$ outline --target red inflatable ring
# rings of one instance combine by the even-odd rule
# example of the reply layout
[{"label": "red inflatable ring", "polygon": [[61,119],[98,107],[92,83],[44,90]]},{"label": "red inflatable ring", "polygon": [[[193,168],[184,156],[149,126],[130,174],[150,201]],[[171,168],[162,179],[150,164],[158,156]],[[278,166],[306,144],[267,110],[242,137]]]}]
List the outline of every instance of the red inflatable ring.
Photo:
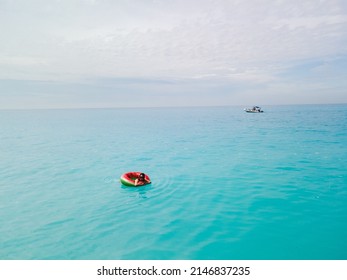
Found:
[{"label": "red inflatable ring", "polygon": [[[126,172],[128,173],[124,173],[120,178],[121,183],[126,186],[135,186],[135,180],[139,178],[139,175],[143,172]],[[148,181],[144,184],[148,184],[151,183],[149,176],[145,174],[145,180]]]}]

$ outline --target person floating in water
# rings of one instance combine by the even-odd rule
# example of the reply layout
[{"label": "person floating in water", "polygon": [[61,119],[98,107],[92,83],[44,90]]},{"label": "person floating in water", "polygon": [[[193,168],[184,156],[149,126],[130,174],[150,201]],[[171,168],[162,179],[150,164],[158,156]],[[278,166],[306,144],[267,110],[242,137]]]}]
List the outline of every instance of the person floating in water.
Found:
[{"label": "person floating in water", "polygon": [[146,179],[146,177],[144,173],[140,173],[138,177],[135,181],[134,185],[136,186],[140,186],[145,185],[150,183],[152,182],[148,179]]}]

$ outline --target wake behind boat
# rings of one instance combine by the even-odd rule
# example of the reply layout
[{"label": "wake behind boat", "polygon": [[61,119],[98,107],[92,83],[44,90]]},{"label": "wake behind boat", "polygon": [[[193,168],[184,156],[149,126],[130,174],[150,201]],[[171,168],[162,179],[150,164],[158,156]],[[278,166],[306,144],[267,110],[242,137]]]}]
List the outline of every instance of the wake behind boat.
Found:
[{"label": "wake behind boat", "polygon": [[265,112],[260,108],[262,107],[256,106],[252,107],[254,108],[249,108],[243,109],[248,113],[261,113]]}]

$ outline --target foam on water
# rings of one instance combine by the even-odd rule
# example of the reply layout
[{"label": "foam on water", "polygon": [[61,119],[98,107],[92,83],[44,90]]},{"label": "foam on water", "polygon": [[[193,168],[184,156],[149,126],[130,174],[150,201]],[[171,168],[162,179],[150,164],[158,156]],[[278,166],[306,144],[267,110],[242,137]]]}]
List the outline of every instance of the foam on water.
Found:
[{"label": "foam on water", "polygon": [[[347,211],[347,105],[324,105],[318,106],[277,106],[265,108],[264,114],[248,114],[238,107],[204,108],[65,110],[12,111],[0,111],[0,225],[0,259],[346,259]],[[153,183],[145,187],[135,188],[121,186],[118,179],[122,173],[135,170],[149,173]]]}]

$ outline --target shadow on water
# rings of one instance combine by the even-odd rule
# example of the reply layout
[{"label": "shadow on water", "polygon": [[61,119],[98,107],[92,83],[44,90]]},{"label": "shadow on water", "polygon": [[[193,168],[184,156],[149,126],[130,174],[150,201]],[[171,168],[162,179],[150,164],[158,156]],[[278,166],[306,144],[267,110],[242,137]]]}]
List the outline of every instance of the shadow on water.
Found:
[{"label": "shadow on water", "polygon": [[149,197],[149,195],[148,195],[151,190],[152,186],[152,184],[145,185],[143,186],[135,187],[122,185],[121,183],[118,183],[122,186],[120,186],[123,191],[128,193],[129,197],[135,198],[148,199]]}]

